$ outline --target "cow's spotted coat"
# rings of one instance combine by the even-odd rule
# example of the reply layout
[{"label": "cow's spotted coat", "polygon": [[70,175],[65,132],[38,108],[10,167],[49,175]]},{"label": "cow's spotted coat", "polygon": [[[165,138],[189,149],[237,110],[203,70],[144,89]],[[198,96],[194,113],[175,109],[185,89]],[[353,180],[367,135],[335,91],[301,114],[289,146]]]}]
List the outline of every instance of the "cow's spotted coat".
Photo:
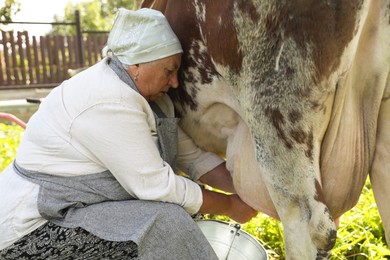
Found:
[{"label": "cow's spotted coat", "polygon": [[183,118],[182,126],[194,139],[204,149],[226,154],[227,165],[233,174],[236,190],[246,202],[261,211],[281,220],[284,227],[287,259],[321,259],[326,257],[334,244],[336,235],[334,220],[356,204],[365,181],[369,173],[386,234],[390,237],[390,205],[387,201],[390,194],[390,0],[305,0],[301,1],[239,0],[184,0],[176,1],[156,0],[144,4],[163,11],[180,39],[185,52],[182,63],[181,86],[172,96]]}]

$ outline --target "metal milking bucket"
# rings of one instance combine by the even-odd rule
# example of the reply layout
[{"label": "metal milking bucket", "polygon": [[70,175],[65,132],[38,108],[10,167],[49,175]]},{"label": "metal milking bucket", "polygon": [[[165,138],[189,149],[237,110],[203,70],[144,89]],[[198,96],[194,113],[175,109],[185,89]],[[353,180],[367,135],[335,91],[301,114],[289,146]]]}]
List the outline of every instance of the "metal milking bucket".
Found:
[{"label": "metal milking bucket", "polygon": [[220,260],[268,260],[268,254],[264,248],[253,236],[242,230],[240,224],[234,224],[216,220],[197,220],[196,222],[211,245]]}]

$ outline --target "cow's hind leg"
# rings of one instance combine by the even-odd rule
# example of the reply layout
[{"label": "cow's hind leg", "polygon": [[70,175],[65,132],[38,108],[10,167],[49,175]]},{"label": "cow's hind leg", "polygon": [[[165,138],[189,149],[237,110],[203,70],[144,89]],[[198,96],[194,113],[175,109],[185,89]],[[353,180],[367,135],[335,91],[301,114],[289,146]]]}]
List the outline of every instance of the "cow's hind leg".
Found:
[{"label": "cow's hind leg", "polygon": [[287,259],[328,259],[330,251],[334,246],[337,234],[335,225],[325,204],[310,197],[299,197],[294,196],[290,198],[286,194],[280,197],[274,194],[273,198],[279,201],[277,207],[284,229],[285,243]]},{"label": "cow's hind leg", "polygon": [[[302,154],[299,143],[287,149],[277,141],[270,141],[266,145],[262,145],[261,140],[271,140],[271,138],[255,138],[256,142],[257,159],[264,170],[264,180],[284,227],[284,234],[287,259],[326,259],[335,242],[337,233],[335,224],[325,203],[320,182],[317,178],[319,170],[317,160],[318,156],[307,157]],[[314,148],[313,154],[319,149]]]},{"label": "cow's hind leg", "polygon": [[390,195],[390,119],[390,73],[387,82],[387,89],[388,91],[383,98],[379,115],[378,122],[376,146],[376,150],[373,165],[370,173],[370,177],[373,190],[378,208],[384,227],[388,246],[390,247],[390,205],[389,201]]}]

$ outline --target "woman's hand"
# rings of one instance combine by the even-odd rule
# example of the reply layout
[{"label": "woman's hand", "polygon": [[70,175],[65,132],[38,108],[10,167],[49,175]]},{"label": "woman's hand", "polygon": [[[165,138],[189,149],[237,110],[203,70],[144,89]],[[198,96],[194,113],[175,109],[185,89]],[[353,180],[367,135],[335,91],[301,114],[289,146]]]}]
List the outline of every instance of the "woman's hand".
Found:
[{"label": "woman's hand", "polygon": [[224,215],[229,217],[235,221],[242,223],[247,222],[257,215],[257,211],[252,208],[240,199],[238,195],[235,194],[229,195],[208,190],[202,189],[203,197],[203,203],[198,213]]},{"label": "woman's hand", "polygon": [[227,216],[239,223],[245,223],[249,221],[254,217],[256,216],[258,212],[241,200],[239,196],[235,194],[231,195],[229,195],[231,202],[231,206],[229,210],[228,211]]},{"label": "woman's hand", "polygon": [[235,193],[235,190],[233,185],[233,181],[230,173],[226,168],[226,163],[222,163],[207,173],[202,176],[201,176],[199,180],[203,183],[208,185],[214,188],[218,189],[222,191],[231,193]]}]

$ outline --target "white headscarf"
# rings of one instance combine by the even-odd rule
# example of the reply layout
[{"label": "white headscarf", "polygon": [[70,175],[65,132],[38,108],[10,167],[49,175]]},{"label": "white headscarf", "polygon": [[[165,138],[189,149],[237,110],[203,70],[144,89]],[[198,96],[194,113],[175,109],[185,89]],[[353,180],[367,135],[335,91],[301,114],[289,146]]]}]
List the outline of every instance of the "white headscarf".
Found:
[{"label": "white headscarf", "polygon": [[183,52],[181,45],[177,37],[174,33],[167,20],[163,14],[156,10],[144,8],[139,10],[133,11],[120,8],[112,28],[109,35],[107,44],[106,51],[111,51],[124,64],[132,65],[157,60],[179,53]]}]

